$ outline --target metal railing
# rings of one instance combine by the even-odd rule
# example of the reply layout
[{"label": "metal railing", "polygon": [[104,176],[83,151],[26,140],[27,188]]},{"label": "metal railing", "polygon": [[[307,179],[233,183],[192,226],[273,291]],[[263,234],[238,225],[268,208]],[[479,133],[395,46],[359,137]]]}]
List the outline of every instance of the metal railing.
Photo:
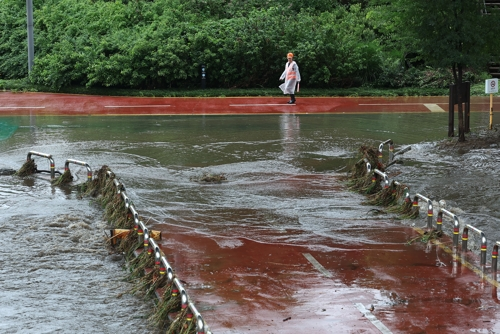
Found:
[{"label": "metal railing", "polygon": [[383,181],[383,188],[388,188],[389,186],[389,179],[387,174],[377,169],[374,169],[374,174],[376,174],[382,177]]},{"label": "metal railing", "polygon": [[[461,222],[458,216],[451,212],[443,208],[439,208],[436,219],[436,232],[443,232],[443,218],[446,217],[452,221],[453,225],[452,235],[453,245],[452,253],[453,261],[452,275],[456,275],[457,268],[460,226]],[[485,233],[479,229],[469,224],[464,224],[462,232],[461,256],[462,261],[465,261],[464,255],[469,251],[469,230],[479,236],[480,251],[479,258],[480,268],[483,276],[486,269],[488,243]],[[427,224],[426,228],[428,232],[434,230],[433,225],[433,220],[434,212],[433,201],[429,198],[417,193],[414,197],[412,205],[419,208],[419,200],[423,201],[427,203]],[[382,153],[384,145],[389,144],[390,148],[389,163],[386,167],[394,163],[392,160],[397,156],[405,153],[412,149],[410,145],[395,153],[392,153],[392,147],[393,143],[390,139],[379,144],[378,152],[378,162],[382,162]],[[491,255],[491,267],[493,275],[495,290],[496,292],[496,287],[498,264],[498,250],[500,246],[500,241],[495,241]],[[381,177],[384,184],[384,188],[389,185],[389,179],[387,174],[377,169],[373,169],[372,182],[377,182],[377,176]],[[364,161],[366,164],[367,175],[372,173],[371,165],[365,157],[357,163]],[[408,187],[405,192],[405,201],[411,200]],[[500,303],[495,292],[494,297]],[[394,181],[395,184],[400,185],[397,181]]]},{"label": "metal railing", "polygon": [[181,305],[182,309],[188,309],[186,316],[186,321],[192,321],[194,317],[196,324],[196,332],[199,334],[212,334],[208,326],[200,313],[191,301],[187,292],[180,281],[176,276],[173,268],[161,250],[160,246],[158,244],[150,234],[153,231],[149,230],[145,224],[141,221],[138,213],[125,191],[124,185],[116,180],[113,173],[108,171],[105,177],[112,177],[117,191],[124,202],[124,205],[132,215],[134,220],[134,228],[137,232],[139,240],[139,243],[143,245],[143,251],[146,251],[148,255],[154,255],[154,263],[159,269],[160,275],[166,275],[168,281],[173,284],[172,296],[177,297],[180,293]]},{"label": "metal railing", "polygon": [[71,159],[67,159],[65,163],[64,169],[65,171],[69,170],[69,163],[79,165],[86,167],[87,171],[87,181],[91,181],[92,179],[92,170],[89,165],[85,162],[77,160]]},{"label": "metal railing", "polygon": [[432,230],[433,226],[433,207],[432,200],[418,193],[417,193],[414,198],[413,202],[413,206],[419,206],[419,198],[427,203],[427,228],[428,230]]},{"label": "metal railing", "polygon": [[[185,320],[190,323],[195,319],[196,331],[199,334],[210,334],[212,333],[200,313],[191,301],[189,295],[179,279],[176,276],[173,268],[168,261],[154,237],[159,237],[161,240],[161,232],[151,230],[140,220],[140,216],[132,202],[126,193],[124,185],[117,180],[114,173],[108,170],[105,175],[108,180],[112,179],[113,184],[116,188],[116,194],[119,194],[128,215],[134,219],[133,228],[137,233],[138,239],[138,244],[143,247],[141,251],[146,251],[148,255],[154,255],[155,265],[159,270],[160,275],[166,275],[167,280],[173,285],[172,296],[179,297],[182,309],[187,311]],[[65,171],[69,171],[69,164],[75,164],[86,167],[87,171],[87,180],[92,181],[92,171],[89,165],[85,162],[68,158],[65,163]],[[51,177],[55,178],[55,167],[52,155],[33,151],[30,151],[27,156],[28,161],[31,161],[31,156],[34,155],[49,159],[51,170]],[[128,233],[133,230],[123,230]],[[368,162],[368,168],[371,169]],[[113,240],[113,231],[111,234]]]},{"label": "metal railing", "polygon": [[442,231],[442,227],[443,215],[447,216],[453,220],[453,246],[458,248],[459,230],[460,226],[459,222],[459,218],[454,214],[447,210],[443,208],[440,208],[438,212],[437,218],[436,221],[437,227],[437,231]]},{"label": "metal railing", "polygon": [[55,164],[51,154],[42,153],[34,151],[30,151],[27,155],[27,161],[30,161],[32,155],[43,157],[48,159],[50,164],[50,171],[51,179],[54,179],[55,177]]},{"label": "metal railing", "polygon": [[387,140],[379,144],[378,151],[378,160],[381,164],[383,161],[383,149],[384,145],[389,144],[389,162],[393,160],[394,142],[390,139]]},{"label": "metal railing", "polygon": [[482,231],[471,225],[467,224],[464,228],[462,234],[462,252],[467,252],[468,240],[468,235],[469,229],[474,232],[480,235],[481,241],[481,245],[480,264],[483,271],[486,264],[487,239],[485,235]]}]

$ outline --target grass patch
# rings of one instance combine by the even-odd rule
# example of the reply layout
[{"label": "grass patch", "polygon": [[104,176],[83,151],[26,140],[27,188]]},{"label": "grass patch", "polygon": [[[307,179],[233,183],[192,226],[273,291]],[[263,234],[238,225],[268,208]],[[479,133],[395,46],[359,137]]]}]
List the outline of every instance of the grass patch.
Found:
[{"label": "grass patch", "polygon": [[[102,87],[64,87],[58,90],[45,86],[31,84],[27,79],[20,79],[18,80],[0,80],[0,90],[15,92],[41,92],[95,95],[118,96],[151,97],[282,97],[284,96],[278,87],[260,87],[244,89],[240,88],[229,89],[223,88],[193,89],[159,89],[153,90],[131,89],[126,89]],[[448,96],[450,90],[439,88],[421,88],[415,87],[393,88],[360,87],[346,88],[336,88],[328,89],[308,88],[306,84],[302,84],[300,92],[296,96],[305,97],[360,97],[381,96],[386,97],[409,96]],[[471,85],[471,95],[484,95],[484,83]]]}]

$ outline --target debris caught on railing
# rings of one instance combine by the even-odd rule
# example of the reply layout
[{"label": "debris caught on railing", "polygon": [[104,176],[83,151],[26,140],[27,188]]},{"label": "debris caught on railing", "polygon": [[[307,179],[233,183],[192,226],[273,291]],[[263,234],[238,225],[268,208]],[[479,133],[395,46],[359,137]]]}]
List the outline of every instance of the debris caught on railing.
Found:
[{"label": "debris caught on railing", "polygon": [[74,178],[73,177],[71,174],[71,171],[68,169],[64,171],[64,173],[57,178],[51,181],[52,185],[58,186],[68,184],[72,182]]},{"label": "debris caught on railing", "polygon": [[23,177],[31,175],[37,172],[37,166],[34,159],[30,159],[26,161],[22,166],[15,174],[16,175],[20,177]]},{"label": "debris caught on railing", "polygon": [[433,230],[429,232],[425,231],[423,234],[411,239],[406,242],[407,245],[410,245],[416,241],[419,241],[423,243],[427,243],[432,240],[436,240],[442,237],[443,233],[440,231]]}]

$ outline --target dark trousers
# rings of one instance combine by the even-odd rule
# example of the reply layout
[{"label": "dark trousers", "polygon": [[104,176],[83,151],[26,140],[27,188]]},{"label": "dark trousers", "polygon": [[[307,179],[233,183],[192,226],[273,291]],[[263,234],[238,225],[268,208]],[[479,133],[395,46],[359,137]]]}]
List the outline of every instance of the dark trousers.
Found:
[{"label": "dark trousers", "polygon": [[291,101],[295,101],[295,95],[294,94],[290,94],[290,97]]}]

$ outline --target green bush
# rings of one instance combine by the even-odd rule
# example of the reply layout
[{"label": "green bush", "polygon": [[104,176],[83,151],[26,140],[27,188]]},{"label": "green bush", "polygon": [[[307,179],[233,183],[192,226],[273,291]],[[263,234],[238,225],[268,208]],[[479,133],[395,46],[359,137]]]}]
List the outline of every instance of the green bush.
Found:
[{"label": "green bush", "polygon": [[[200,87],[202,64],[206,67],[208,88],[266,88],[278,86],[288,52],[294,53],[302,75],[303,86],[313,89],[343,88],[367,86],[398,88],[411,86],[437,88],[448,86],[449,73],[425,68],[406,68],[397,60],[397,51],[393,55],[381,49],[381,38],[372,27],[375,21],[366,8],[366,1],[295,0],[285,3],[279,0],[157,0],[153,1],[57,0],[35,1],[35,63],[29,77],[33,85],[42,85],[56,91],[70,86],[148,89],[191,89]],[[0,8],[0,79],[27,79],[26,15],[24,3],[16,0],[1,0]]]}]

